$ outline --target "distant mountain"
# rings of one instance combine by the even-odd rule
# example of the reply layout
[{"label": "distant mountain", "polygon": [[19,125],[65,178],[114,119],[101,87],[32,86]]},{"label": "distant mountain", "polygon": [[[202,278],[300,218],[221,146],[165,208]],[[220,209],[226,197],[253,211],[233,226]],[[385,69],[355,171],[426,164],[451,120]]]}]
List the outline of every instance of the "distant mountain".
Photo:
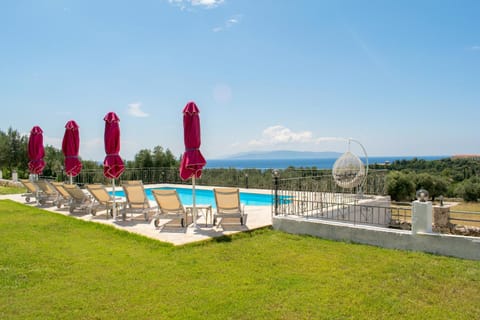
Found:
[{"label": "distant mountain", "polygon": [[241,153],[225,157],[222,159],[237,160],[272,159],[307,159],[330,158],[338,158],[343,153],[333,152],[320,152],[298,151],[293,151],[284,150],[280,151],[263,151],[249,152]]}]

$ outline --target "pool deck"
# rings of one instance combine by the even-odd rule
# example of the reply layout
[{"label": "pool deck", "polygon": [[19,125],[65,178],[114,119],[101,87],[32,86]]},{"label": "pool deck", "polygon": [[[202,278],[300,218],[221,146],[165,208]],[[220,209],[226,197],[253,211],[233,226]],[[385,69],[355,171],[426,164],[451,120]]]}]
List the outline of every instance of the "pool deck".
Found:
[{"label": "pool deck", "polygon": [[[125,222],[119,216],[117,219],[107,218],[106,211],[100,211],[94,216],[76,211],[70,215],[68,208],[59,208],[50,205],[42,206],[38,205],[34,202],[26,203],[25,198],[18,194],[14,195],[6,195],[0,196],[0,200],[7,199],[24,204],[28,206],[32,206],[52,212],[72,217],[86,221],[101,223],[112,226],[119,229],[138,234],[157,240],[170,243],[174,245],[182,245],[190,243],[208,240],[212,238],[256,229],[272,225],[272,219],[271,206],[245,206],[245,221],[243,226],[238,223],[238,218],[233,224],[226,220],[219,226],[213,226],[209,216],[207,225],[204,213],[200,209],[195,228],[193,223],[184,228],[165,225],[169,220],[160,220],[160,227],[156,229],[152,221],[145,221],[142,215],[131,216],[128,212]],[[188,185],[180,185],[162,184],[160,185],[146,185],[145,188],[166,187],[188,187]],[[249,192],[270,194],[270,190],[246,189],[240,189],[240,192]],[[197,186],[197,189],[212,189],[212,187]],[[152,207],[156,207],[155,201],[150,201]],[[212,209],[213,214],[216,209]],[[197,204],[201,206],[202,202]]]}]

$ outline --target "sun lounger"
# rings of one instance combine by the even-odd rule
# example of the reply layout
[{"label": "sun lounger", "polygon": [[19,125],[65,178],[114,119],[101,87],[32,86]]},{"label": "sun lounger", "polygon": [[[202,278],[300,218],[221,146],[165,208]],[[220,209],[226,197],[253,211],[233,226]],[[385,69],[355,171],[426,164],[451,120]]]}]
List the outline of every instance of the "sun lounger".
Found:
[{"label": "sun lounger", "polygon": [[126,213],[130,212],[131,214],[136,213],[140,213],[144,215],[145,222],[149,220],[149,213],[153,212],[158,209],[155,207],[151,207],[148,197],[147,197],[144,189],[143,184],[139,183],[129,184],[127,183],[122,186],[124,190],[127,202],[126,208],[124,209]]},{"label": "sun lounger", "polygon": [[51,183],[46,180],[39,180],[37,181],[36,182],[37,186],[39,187],[43,194],[43,198],[41,204],[45,204],[49,202],[53,205],[57,205],[59,199],[59,195],[55,188],[51,185]]},{"label": "sun lounger", "polygon": [[123,211],[125,206],[125,201],[119,198],[115,199],[110,195],[103,184],[88,184],[86,187],[95,200],[91,208],[90,213],[95,216],[97,211],[102,210],[107,210],[107,219],[108,215],[113,216],[113,209],[115,204],[117,212],[122,211],[123,213],[123,219],[125,219],[125,212]]},{"label": "sun lounger", "polygon": [[92,198],[81,189],[75,184],[63,184],[63,187],[69,195],[70,199],[68,204],[69,206],[69,212],[72,213],[77,209],[84,210],[87,214],[91,212],[93,202]]},{"label": "sun lounger", "polygon": [[27,193],[21,195],[24,197],[25,197],[25,202],[28,203],[29,203],[32,198],[38,199],[37,198],[38,194],[40,191],[38,187],[31,181],[26,179],[20,179],[19,181],[22,183],[27,190]]},{"label": "sun lounger", "polygon": [[24,194],[21,195],[25,197],[25,201],[28,203],[30,202],[31,198],[35,198],[38,204],[43,205],[49,201],[55,201],[53,200],[57,197],[56,193],[55,196],[45,193],[40,187],[37,183],[40,181],[34,182],[27,179],[20,179],[20,182],[27,188],[28,192]]},{"label": "sun lounger", "polygon": [[186,209],[182,204],[176,190],[168,190],[152,189],[152,193],[156,202],[158,206],[158,211],[153,218],[155,227],[159,227],[160,222],[160,218],[175,220],[179,221],[181,227],[185,227],[187,223],[187,213],[191,211]]},{"label": "sun lounger", "polygon": [[127,185],[125,184],[132,185],[143,185],[143,184],[142,180],[124,180],[126,181],[122,181],[122,185]]},{"label": "sun lounger", "polygon": [[57,206],[59,209],[63,205],[68,206],[72,199],[71,195],[68,192],[65,188],[63,182],[57,182],[53,181],[55,182],[51,182],[51,184],[56,190],[59,195],[59,199],[57,201]]},{"label": "sun lounger", "polygon": [[243,225],[244,219],[244,209],[240,202],[239,189],[237,188],[214,188],[214,192],[216,205],[216,213],[214,214],[213,225],[217,223],[218,218],[222,218],[221,224],[224,218],[239,218],[241,226]]}]

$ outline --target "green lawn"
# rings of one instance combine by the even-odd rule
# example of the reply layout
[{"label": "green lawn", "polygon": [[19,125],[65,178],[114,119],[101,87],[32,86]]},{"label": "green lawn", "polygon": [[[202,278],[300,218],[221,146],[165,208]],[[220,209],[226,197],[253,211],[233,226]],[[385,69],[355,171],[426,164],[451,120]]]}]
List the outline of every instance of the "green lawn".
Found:
[{"label": "green lawn", "polygon": [[15,194],[21,193],[25,193],[26,191],[26,189],[22,187],[12,187],[0,186],[0,195]]},{"label": "green lawn", "polygon": [[177,247],[118,230],[111,227],[79,220],[8,201],[0,201],[0,319],[282,319],[476,319],[480,313],[480,262],[331,241],[304,236],[298,236],[265,229],[192,245]]}]

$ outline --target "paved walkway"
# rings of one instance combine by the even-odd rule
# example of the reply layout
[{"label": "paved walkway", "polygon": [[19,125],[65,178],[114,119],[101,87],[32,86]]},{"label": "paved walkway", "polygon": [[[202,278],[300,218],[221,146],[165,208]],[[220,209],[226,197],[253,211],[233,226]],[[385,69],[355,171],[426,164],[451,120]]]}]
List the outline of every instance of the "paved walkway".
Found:
[{"label": "paved walkway", "polygon": [[[55,206],[39,206],[34,202],[26,203],[25,198],[20,195],[6,195],[0,196],[0,200],[5,199],[9,199],[30,206],[34,206],[49,211],[77,218],[82,220],[106,224],[119,229],[139,234],[154,239],[179,245],[206,240],[214,237],[218,237],[259,228],[272,225],[271,206],[245,206],[245,222],[242,227],[236,218],[235,223],[229,224],[226,222],[220,226],[213,226],[209,216],[207,225],[204,214],[200,211],[196,227],[192,224],[185,228],[174,226],[164,226],[169,220],[160,220],[160,227],[156,229],[152,221],[147,222],[143,219],[143,215],[132,216],[127,213],[127,218],[124,222],[120,217],[116,219],[111,218],[107,218],[106,211],[99,212],[94,216],[79,212],[69,213],[68,208],[63,207],[59,209]],[[264,190],[255,190],[261,193],[268,193]],[[151,202],[152,206],[155,206],[155,202]],[[255,191],[250,189],[250,192]]]}]

